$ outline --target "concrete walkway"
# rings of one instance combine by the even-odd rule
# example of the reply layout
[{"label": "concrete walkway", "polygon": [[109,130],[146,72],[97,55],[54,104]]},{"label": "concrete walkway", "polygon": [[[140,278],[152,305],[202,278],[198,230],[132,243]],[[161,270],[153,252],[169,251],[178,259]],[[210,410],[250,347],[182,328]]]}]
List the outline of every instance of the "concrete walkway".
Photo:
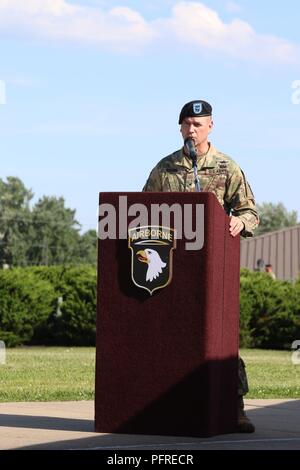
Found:
[{"label": "concrete walkway", "polygon": [[275,450],[300,449],[300,400],[245,400],[247,414],[256,426],[256,432],[252,434],[230,434],[218,436],[211,438],[190,438],[178,437],[113,434],[100,434],[93,432],[94,406],[93,401],[57,402],[0,403],[0,449],[62,449],[135,450],[186,450],[265,449]]}]

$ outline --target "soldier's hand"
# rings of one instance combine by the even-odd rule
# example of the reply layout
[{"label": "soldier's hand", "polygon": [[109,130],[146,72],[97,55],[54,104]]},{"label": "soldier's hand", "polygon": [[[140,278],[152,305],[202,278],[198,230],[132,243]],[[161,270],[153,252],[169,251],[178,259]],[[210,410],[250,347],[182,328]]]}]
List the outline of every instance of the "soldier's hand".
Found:
[{"label": "soldier's hand", "polygon": [[240,233],[244,228],[244,224],[238,217],[232,216],[230,219],[230,224],[229,228],[230,234],[234,237]]}]

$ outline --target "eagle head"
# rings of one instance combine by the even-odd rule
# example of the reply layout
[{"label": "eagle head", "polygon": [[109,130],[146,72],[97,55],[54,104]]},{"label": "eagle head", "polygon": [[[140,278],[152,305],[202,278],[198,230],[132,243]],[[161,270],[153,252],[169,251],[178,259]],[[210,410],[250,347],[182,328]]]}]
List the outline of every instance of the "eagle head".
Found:
[{"label": "eagle head", "polygon": [[150,282],[152,282],[154,278],[155,280],[162,272],[162,268],[166,267],[166,263],[162,261],[159,254],[156,250],[150,249],[144,249],[146,250],[141,250],[136,253],[137,256],[139,261],[148,264],[148,266],[146,274],[146,280]]}]

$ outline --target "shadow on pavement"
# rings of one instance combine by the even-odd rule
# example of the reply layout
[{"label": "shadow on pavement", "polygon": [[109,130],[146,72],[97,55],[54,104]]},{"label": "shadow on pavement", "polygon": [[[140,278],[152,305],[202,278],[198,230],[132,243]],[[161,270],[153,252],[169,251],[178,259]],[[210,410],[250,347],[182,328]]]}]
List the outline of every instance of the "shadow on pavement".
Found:
[{"label": "shadow on pavement", "polygon": [[66,418],[54,417],[40,416],[9,414],[2,414],[0,417],[0,427],[30,428],[33,429],[45,429],[52,430],[65,431],[94,432],[94,420]]},{"label": "shadow on pavement", "polygon": [[[94,434],[93,436],[62,440],[57,435],[57,440],[40,444],[34,444],[15,447],[15,449],[42,449],[65,450],[70,449],[119,450],[231,450],[252,450],[256,449],[267,450],[285,450],[300,449],[300,400],[281,401],[277,400],[245,400],[247,407],[247,414],[256,426],[256,432],[252,434],[231,434],[215,436],[207,439],[190,437],[158,436],[122,434]],[[44,429],[52,429],[85,432],[93,432],[94,424],[92,420],[56,418],[48,418],[44,416],[32,416],[0,415],[1,426],[8,426]]]}]

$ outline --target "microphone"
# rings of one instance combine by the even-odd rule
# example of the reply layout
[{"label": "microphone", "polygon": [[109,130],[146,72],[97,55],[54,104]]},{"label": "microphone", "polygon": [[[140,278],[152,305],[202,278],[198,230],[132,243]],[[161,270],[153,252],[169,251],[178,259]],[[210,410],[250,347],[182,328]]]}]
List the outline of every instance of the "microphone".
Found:
[{"label": "microphone", "polygon": [[201,188],[200,181],[198,175],[197,154],[196,148],[195,147],[194,142],[191,138],[187,138],[184,140],[184,144],[188,150],[188,154],[192,161],[193,167],[194,176],[194,180],[196,191],[197,192],[201,192]]},{"label": "microphone", "polygon": [[184,144],[186,147],[187,148],[189,157],[192,159],[193,163],[193,165],[195,165],[197,161],[197,153],[195,148],[194,141],[190,138],[186,138],[184,142]]}]

